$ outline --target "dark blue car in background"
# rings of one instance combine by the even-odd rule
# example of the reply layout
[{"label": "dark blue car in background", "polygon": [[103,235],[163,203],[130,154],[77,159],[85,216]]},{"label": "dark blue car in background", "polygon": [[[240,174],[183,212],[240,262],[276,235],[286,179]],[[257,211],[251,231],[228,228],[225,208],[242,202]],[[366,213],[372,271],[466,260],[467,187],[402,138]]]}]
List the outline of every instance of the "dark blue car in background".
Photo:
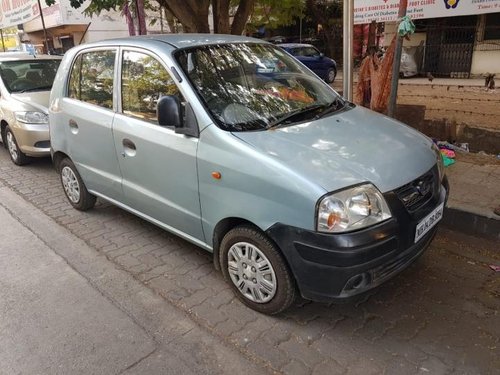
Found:
[{"label": "dark blue car in background", "polygon": [[324,56],[317,48],[309,44],[291,43],[276,44],[285,50],[296,58],[328,83],[333,83],[337,73],[337,67],[336,62],[332,59]]}]

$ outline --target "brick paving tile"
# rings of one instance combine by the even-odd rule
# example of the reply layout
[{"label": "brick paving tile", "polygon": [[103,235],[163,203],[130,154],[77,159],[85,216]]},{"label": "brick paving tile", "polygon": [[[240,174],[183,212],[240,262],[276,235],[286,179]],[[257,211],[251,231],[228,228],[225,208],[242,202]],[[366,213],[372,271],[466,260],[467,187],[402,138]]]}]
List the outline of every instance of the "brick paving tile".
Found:
[{"label": "brick paving tile", "polygon": [[310,369],[301,362],[298,360],[293,359],[286,365],[282,368],[283,373],[290,375],[300,375],[311,372],[310,371]]},{"label": "brick paving tile", "polygon": [[88,212],[78,212],[69,205],[61,188],[59,178],[48,160],[41,159],[21,168],[12,164],[5,150],[0,150],[0,185],[8,186],[28,201],[174,305],[183,310],[215,335],[240,348],[245,355],[258,360],[276,372],[326,374],[366,374],[371,373],[402,374],[443,373],[486,374],[498,372],[500,360],[500,279],[486,265],[493,263],[500,264],[500,254],[491,252],[492,246],[454,232],[441,231],[426,254],[403,273],[358,301],[340,305],[312,303],[301,300],[288,311],[276,317],[267,317],[250,310],[241,304],[212,264],[211,254],[167,232],[108,203],[98,200],[96,207]]}]

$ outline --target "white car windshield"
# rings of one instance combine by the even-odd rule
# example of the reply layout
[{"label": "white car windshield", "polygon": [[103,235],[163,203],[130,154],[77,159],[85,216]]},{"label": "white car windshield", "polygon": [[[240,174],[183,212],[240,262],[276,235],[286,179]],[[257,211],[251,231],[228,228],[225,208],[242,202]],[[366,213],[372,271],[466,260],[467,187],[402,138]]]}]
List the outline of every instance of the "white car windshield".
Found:
[{"label": "white car windshield", "polygon": [[59,59],[41,59],[37,60],[32,59],[28,60],[18,60],[4,61],[0,62],[0,76],[8,91],[12,93],[20,93],[30,91],[50,91],[52,87],[55,76],[61,60]]},{"label": "white car windshield", "polygon": [[342,98],[317,77],[281,49],[268,44],[248,43],[223,44],[184,49],[176,53],[176,58],[184,72],[214,118],[218,126],[225,130],[234,131],[242,131],[263,130],[309,120],[343,108],[345,104]]}]

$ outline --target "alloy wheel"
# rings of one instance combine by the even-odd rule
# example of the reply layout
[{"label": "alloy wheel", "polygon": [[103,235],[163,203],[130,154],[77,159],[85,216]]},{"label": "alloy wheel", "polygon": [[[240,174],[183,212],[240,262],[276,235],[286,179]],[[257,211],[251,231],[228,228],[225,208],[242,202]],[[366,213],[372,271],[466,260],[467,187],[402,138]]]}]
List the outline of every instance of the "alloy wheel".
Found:
[{"label": "alloy wheel", "polygon": [[9,131],[8,130],[6,136],[8,149],[11,156],[13,160],[17,160],[19,156],[19,153],[13,134]]},{"label": "alloy wheel", "polygon": [[80,198],[80,186],[77,178],[75,174],[71,168],[65,165],[61,172],[61,178],[64,189],[67,195],[71,202],[75,203],[75,204],[79,202]]},{"label": "alloy wheel", "polygon": [[228,271],[232,281],[244,297],[256,303],[265,303],[270,301],[276,293],[277,289],[277,281],[275,273],[271,263],[264,253],[255,246],[247,242],[237,242],[231,246],[228,252]]}]

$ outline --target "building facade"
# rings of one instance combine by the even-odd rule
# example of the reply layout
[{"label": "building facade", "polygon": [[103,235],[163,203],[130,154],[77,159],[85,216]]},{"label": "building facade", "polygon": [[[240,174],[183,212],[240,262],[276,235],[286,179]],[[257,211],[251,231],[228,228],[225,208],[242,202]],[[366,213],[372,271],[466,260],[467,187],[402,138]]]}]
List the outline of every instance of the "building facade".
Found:
[{"label": "building facade", "polygon": [[[85,2],[80,8],[76,9],[72,8],[69,0],[57,0],[55,4],[51,6],[47,6],[44,1],[41,1],[47,39],[48,50],[52,53],[63,53],[73,46],[83,43],[113,38],[128,36],[129,32],[125,17],[118,11],[104,11],[99,15],[95,15],[91,17],[86,16],[83,12],[89,2]],[[34,46],[38,52],[45,52],[44,38],[45,38],[41,17],[38,16],[33,19],[23,24],[23,32],[21,36],[21,42]],[[159,33],[162,29],[168,33],[168,26],[157,21],[154,26],[151,26],[151,20],[157,15],[148,13],[146,21],[148,33]]]},{"label": "building facade", "polygon": [[[490,13],[486,14],[436,18],[416,20],[417,32],[404,42],[405,47],[424,46],[423,61],[420,62],[421,72],[429,72],[436,76],[463,78],[482,76],[488,73],[500,75],[500,13]],[[389,45],[396,31],[396,23],[386,23],[384,44]]]}]

